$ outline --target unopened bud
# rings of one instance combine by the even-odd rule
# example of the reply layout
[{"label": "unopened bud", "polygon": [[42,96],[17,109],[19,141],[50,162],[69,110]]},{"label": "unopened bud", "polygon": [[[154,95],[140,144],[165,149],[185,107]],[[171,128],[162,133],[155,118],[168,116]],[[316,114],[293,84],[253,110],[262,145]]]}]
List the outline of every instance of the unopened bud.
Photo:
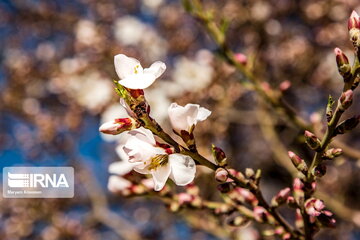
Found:
[{"label": "unopened bud", "polygon": [[230,216],[227,221],[227,224],[231,226],[239,227],[244,226],[248,223],[249,223],[249,219],[242,216],[238,216],[232,217]]},{"label": "unopened bud", "polygon": [[341,155],[343,152],[343,150],[339,148],[332,148],[328,150],[325,153],[323,158],[327,160],[330,160]]},{"label": "unopened bud", "polygon": [[215,172],[215,179],[220,182],[226,182],[226,181],[228,178],[228,172],[223,168],[218,168]]},{"label": "unopened bud", "polygon": [[122,133],[122,132],[131,130],[136,128],[139,127],[137,121],[131,118],[123,118],[119,119],[116,119],[112,121],[108,122],[105,123],[100,126],[99,131],[106,134],[116,135]]},{"label": "unopened bud", "polygon": [[349,31],[350,39],[353,43],[354,46],[357,47],[360,45],[360,19],[358,14],[354,11],[353,11],[348,21],[348,27]]},{"label": "unopened bud", "polygon": [[284,188],[286,189],[282,189],[271,201],[271,206],[276,207],[281,205],[285,203],[290,195],[291,191],[291,189],[289,188]]},{"label": "unopened bud", "polygon": [[333,106],[334,102],[332,96],[330,95],[329,94],[328,101],[326,109],[326,114],[327,122],[329,123],[331,121],[333,114]]},{"label": "unopened bud", "polygon": [[335,47],[334,52],[336,56],[336,60],[338,68],[339,73],[340,73],[344,78],[345,76],[347,81],[348,77],[351,73],[351,65],[350,67],[349,61],[347,57],[342,51],[340,48],[336,48]]},{"label": "unopened bud", "polygon": [[348,119],[339,124],[339,126],[337,126],[335,130],[334,135],[343,134],[352,130],[359,124],[360,119],[360,115]]},{"label": "unopened bud", "polygon": [[351,90],[347,90],[347,91],[342,93],[340,98],[339,101],[340,105],[340,109],[343,111],[350,107],[352,103],[353,99],[353,91]]},{"label": "unopened bud", "polygon": [[251,206],[256,206],[258,203],[258,201],[255,195],[248,190],[247,189],[238,187],[239,188],[236,188],[231,192],[230,196],[232,199],[236,199],[238,201],[242,203],[247,203],[253,205]]},{"label": "unopened bud", "polygon": [[294,179],[293,188],[293,192],[294,198],[297,204],[301,206],[304,200],[304,185],[302,181],[298,178],[296,178]]},{"label": "unopened bud", "polygon": [[267,215],[268,215],[266,211],[263,207],[257,206],[255,206],[253,211],[255,220],[261,223],[266,222],[267,220]]},{"label": "unopened bud", "polygon": [[302,229],[304,227],[304,223],[303,218],[301,212],[302,211],[298,208],[296,209],[295,222],[295,226],[300,229]]},{"label": "unopened bud", "polygon": [[291,151],[290,152],[289,150],[288,155],[292,162],[295,167],[300,171],[305,174],[306,173],[308,169],[307,165],[303,159],[302,159],[297,155]]},{"label": "unopened bud", "polygon": [[178,197],[178,203],[181,205],[189,203],[191,203],[192,200],[194,200],[194,196],[187,193],[179,193],[177,197]]},{"label": "unopened bud", "polygon": [[247,56],[241,53],[236,53],[234,57],[237,62],[243,65],[246,65],[247,63]]},{"label": "unopened bud", "polygon": [[255,173],[253,169],[249,168],[246,168],[245,170],[245,174],[247,178],[254,178],[255,177]]},{"label": "unopened bud", "polygon": [[309,198],[305,203],[305,210],[308,215],[316,217],[320,215],[325,207],[325,206],[322,200],[313,198]]},{"label": "unopened bud", "polygon": [[321,145],[321,141],[312,133],[308,131],[305,131],[304,137],[305,135],[305,140],[308,146],[312,149],[316,151],[320,149]]},{"label": "unopened bud", "polygon": [[349,31],[354,28],[356,28],[360,29],[360,18],[356,11],[352,11],[350,18],[348,20],[348,29]]},{"label": "unopened bud", "polygon": [[287,90],[291,87],[291,82],[288,80],[284,80],[286,81],[281,82],[279,86],[279,90],[283,92]]},{"label": "unopened bud", "polygon": [[212,145],[212,150],[213,156],[215,160],[218,164],[220,166],[225,166],[227,164],[227,160],[226,156],[224,152],[221,148],[217,147],[214,145]]}]

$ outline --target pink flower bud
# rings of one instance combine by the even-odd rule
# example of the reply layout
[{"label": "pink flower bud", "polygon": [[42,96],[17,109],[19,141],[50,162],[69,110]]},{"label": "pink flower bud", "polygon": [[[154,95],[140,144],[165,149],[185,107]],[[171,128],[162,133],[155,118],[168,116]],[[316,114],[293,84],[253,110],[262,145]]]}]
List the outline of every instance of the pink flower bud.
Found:
[{"label": "pink flower bud", "polygon": [[305,209],[308,215],[315,217],[319,216],[322,212],[322,211],[325,207],[324,203],[321,200],[313,198],[309,198],[305,203]]},{"label": "pink flower bud", "polygon": [[316,151],[317,150],[321,147],[321,141],[312,133],[306,130],[304,134],[305,138],[305,140],[308,146],[312,149]]},{"label": "pink flower bud", "polygon": [[259,222],[265,222],[267,219],[267,214],[266,210],[262,207],[258,206],[255,206],[253,211],[255,220]]},{"label": "pink flower bud", "polygon": [[351,90],[347,90],[347,91],[342,93],[340,99],[339,99],[341,106],[342,110],[347,110],[345,109],[349,108],[352,103],[353,99],[353,91]]},{"label": "pink flower bud", "polygon": [[298,207],[296,210],[295,222],[295,226],[298,228],[303,228],[304,226],[303,218],[301,212],[301,211]]},{"label": "pink flower bud", "polygon": [[276,206],[275,207],[280,205],[286,202],[289,196],[290,196],[291,190],[290,188],[286,188],[284,189],[283,189],[272,199],[271,204],[272,206]]},{"label": "pink flower bud", "polygon": [[226,156],[224,152],[221,148],[217,147],[214,145],[212,145],[212,150],[213,156],[215,160],[219,165],[220,166],[224,166],[228,163],[227,162]]},{"label": "pink flower bud", "polygon": [[341,155],[343,152],[343,150],[339,148],[330,148],[332,149],[327,150],[325,154],[324,158],[330,160]]},{"label": "pink flower bud", "polygon": [[290,151],[289,150],[288,155],[292,162],[295,167],[300,171],[304,173],[308,170],[308,168],[304,160],[302,159],[297,155],[294,152]]},{"label": "pink flower bud", "polygon": [[347,78],[351,73],[351,67],[349,63],[349,61],[347,57],[342,51],[341,49],[335,47],[334,52],[336,56],[336,60],[338,68],[339,73],[345,78],[345,76],[347,80]]},{"label": "pink flower bud", "polygon": [[354,28],[356,28],[360,29],[360,20],[359,16],[356,11],[352,11],[352,13],[349,19],[348,20],[348,29],[349,31]]},{"label": "pink flower bud", "polygon": [[228,173],[225,169],[221,168],[218,168],[215,172],[215,179],[220,182],[224,182],[227,181],[228,177]]},{"label": "pink flower bud", "polygon": [[123,118],[119,119],[116,119],[112,121],[108,122],[105,123],[100,126],[99,131],[106,134],[116,135],[122,133],[122,132],[134,129],[137,127],[137,123],[134,119],[130,118]]},{"label": "pink flower bud", "polygon": [[178,201],[180,205],[188,203],[190,203],[194,198],[195,197],[187,193],[179,193],[178,196]]},{"label": "pink flower bud", "polygon": [[287,80],[286,80],[282,82],[281,82],[279,86],[279,90],[283,92],[287,90],[291,87],[291,82]]},{"label": "pink flower bud", "polygon": [[293,187],[293,192],[294,198],[296,202],[298,205],[302,205],[304,200],[304,185],[300,179],[299,178],[295,178],[294,180]]},{"label": "pink flower bud", "polygon": [[235,195],[236,196],[232,198],[236,198],[239,201],[243,203],[248,203],[254,206],[258,204],[258,201],[254,194],[252,193],[248,190],[247,189],[238,187],[233,192]]},{"label": "pink flower bud", "polygon": [[299,178],[295,178],[294,180],[293,187],[294,190],[302,190],[304,186],[304,185],[300,179]]},{"label": "pink flower bud", "polygon": [[234,57],[237,62],[243,65],[246,65],[247,63],[247,59],[246,55],[245,55],[241,53],[236,53]]}]

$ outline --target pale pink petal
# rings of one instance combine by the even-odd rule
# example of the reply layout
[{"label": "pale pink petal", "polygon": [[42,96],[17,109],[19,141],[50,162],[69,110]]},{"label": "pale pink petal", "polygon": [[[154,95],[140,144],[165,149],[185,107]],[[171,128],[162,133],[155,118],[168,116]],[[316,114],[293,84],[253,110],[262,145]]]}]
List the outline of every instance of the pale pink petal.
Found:
[{"label": "pale pink petal", "polygon": [[129,57],[123,54],[119,54],[114,57],[114,63],[117,75],[118,75],[120,79],[123,79],[134,74],[135,74],[135,69],[137,69],[137,71],[142,73],[143,71],[140,63],[137,59]]},{"label": "pale pink petal", "polygon": [[131,163],[127,161],[118,161],[110,164],[108,170],[110,174],[116,174],[122,176],[127,174],[130,173],[137,164]]},{"label": "pale pink petal", "polygon": [[157,61],[153,63],[149,68],[145,68],[144,70],[144,74],[151,74],[156,78],[160,77],[164,72],[166,69],[166,64],[160,61]]},{"label": "pale pink petal", "polygon": [[170,174],[171,168],[170,169],[170,164],[166,164],[166,165],[160,167],[155,170],[154,169],[151,173],[153,177],[154,183],[154,189],[155,191],[159,191],[162,190],[162,189],[166,183],[167,180]]},{"label": "pale pink petal", "polygon": [[114,192],[114,193],[117,192],[124,190],[132,185],[131,182],[123,178],[118,176],[113,175],[109,177],[108,183],[108,187],[109,191]]},{"label": "pale pink petal", "polygon": [[194,160],[190,157],[185,155],[179,154],[171,154],[169,157],[169,164],[171,167],[171,173],[170,178],[174,181],[176,185],[180,186],[184,186],[192,182],[194,179],[196,171],[196,166]]}]

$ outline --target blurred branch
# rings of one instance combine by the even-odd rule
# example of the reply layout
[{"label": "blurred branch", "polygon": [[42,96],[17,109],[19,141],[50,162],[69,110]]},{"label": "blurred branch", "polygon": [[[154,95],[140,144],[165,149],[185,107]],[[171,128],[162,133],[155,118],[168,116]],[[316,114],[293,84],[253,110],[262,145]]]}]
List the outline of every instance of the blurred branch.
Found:
[{"label": "blurred branch", "polygon": [[99,185],[86,167],[82,165],[79,175],[82,183],[88,195],[92,205],[94,217],[96,218],[96,220],[105,225],[111,229],[121,237],[125,239],[132,240],[138,240],[142,239],[137,229],[133,227],[133,225],[125,219],[111,211],[108,206],[108,203],[104,193]]}]

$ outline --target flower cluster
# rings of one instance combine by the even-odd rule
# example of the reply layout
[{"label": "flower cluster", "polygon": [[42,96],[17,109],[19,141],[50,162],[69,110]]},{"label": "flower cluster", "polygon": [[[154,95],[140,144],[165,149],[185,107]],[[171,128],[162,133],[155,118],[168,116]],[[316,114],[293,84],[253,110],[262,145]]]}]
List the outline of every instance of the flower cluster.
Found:
[{"label": "flower cluster", "polygon": [[[149,129],[145,128],[139,114],[135,108],[145,105],[145,114],[149,115],[150,109],[145,99],[143,90],[151,85],[166,70],[166,65],[162,62],[158,61],[154,63],[148,68],[143,68],[137,59],[128,57],[122,54],[115,56],[114,61],[116,71],[120,79],[118,82],[128,92],[130,97],[134,99],[144,99],[136,106],[123,98],[119,101],[130,117],[118,119],[102,124],[99,129],[102,133],[116,135],[121,133],[116,150],[123,162],[112,164],[109,169],[110,173],[120,175],[120,176],[110,176],[109,185],[109,190],[122,190],[131,186],[130,182],[125,179],[120,177],[128,173],[132,170],[142,174],[150,174],[154,182],[154,190],[159,191],[164,187],[168,178],[170,178],[179,186],[183,186],[192,182],[195,176],[196,170],[196,165],[194,160],[189,156],[179,153],[179,149],[177,149],[161,142]],[[185,134],[187,136],[191,135],[197,122],[205,120],[212,112],[196,104],[188,104],[184,107],[172,102],[168,109],[169,118],[175,133],[181,136]]]}]

